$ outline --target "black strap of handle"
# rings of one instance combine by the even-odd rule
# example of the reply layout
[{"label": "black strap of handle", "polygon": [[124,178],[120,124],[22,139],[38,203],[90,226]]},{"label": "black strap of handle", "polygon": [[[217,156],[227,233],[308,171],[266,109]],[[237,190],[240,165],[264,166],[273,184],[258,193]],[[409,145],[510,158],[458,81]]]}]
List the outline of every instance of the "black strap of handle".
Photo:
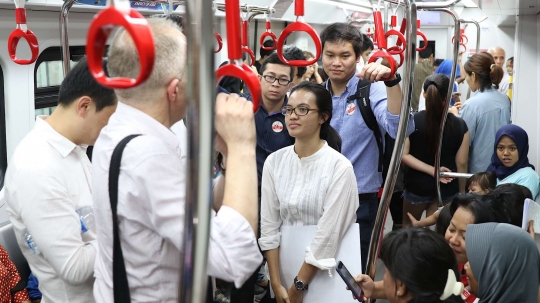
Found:
[{"label": "black strap of handle", "polygon": [[121,140],[114,150],[112,155],[109,172],[109,196],[112,214],[113,232],[113,281],[114,303],[131,303],[128,281],[119,235],[119,226],[117,213],[118,197],[118,188],[121,160],[124,148],[131,140],[141,135],[137,134],[135,135],[130,135]]}]

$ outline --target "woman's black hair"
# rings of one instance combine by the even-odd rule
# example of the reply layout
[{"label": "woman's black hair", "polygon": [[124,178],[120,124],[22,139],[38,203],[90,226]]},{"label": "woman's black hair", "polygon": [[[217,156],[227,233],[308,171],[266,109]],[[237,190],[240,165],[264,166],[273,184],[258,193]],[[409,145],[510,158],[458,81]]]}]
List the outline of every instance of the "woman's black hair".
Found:
[{"label": "woman's black hair", "polygon": [[[423,85],[424,92],[426,93],[426,104],[425,125],[426,123],[425,139],[428,149],[427,149],[430,154],[435,155],[438,144],[439,128],[444,111],[445,101],[446,100],[449,86],[449,78],[443,74],[434,74],[427,77]],[[445,126],[445,132],[448,132],[452,130],[452,120],[447,118]],[[448,115],[452,115],[449,112]]]},{"label": "woman's black hair", "polygon": [[450,205],[447,205],[440,210],[438,219],[437,220],[435,229],[436,233],[444,237],[447,230],[450,224],[452,217],[452,215],[450,209]]},{"label": "woman's black hair", "polygon": [[452,250],[443,237],[428,229],[415,227],[390,232],[383,240],[380,252],[380,257],[389,273],[394,279],[403,282],[409,292],[413,295],[409,303],[439,302],[452,303],[463,302],[460,296],[451,296],[445,300],[440,299],[446,285],[450,268],[454,273],[457,281],[460,280],[457,261]]},{"label": "woman's black hair", "polygon": [[481,189],[485,191],[485,190],[490,191],[494,189],[497,185],[497,178],[495,172],[491,171],[492,172],[480,172],[473,175],[466,181],[466,189],[468,189],[472,183],[476,183]]},{"label": "woman's black hair", "polygon": [[462,207],[474,215],[474,220],[473,224],[477,224],[490,222],[505,223],[509,223],[510,219],[500,200],[491,199],[491,196],[485,195],[481,196],[474,193],[469,193],[465,194],[460,194],[453,199],[450,205],[450,211],[453,216],[458,208]]},{"label": "woman's black hair", "polygon": [[362,53],[370,49],[373,50],[374,48],[374,44],[372,40],[365,34],[362,34],[362,39],[363,37],[362,44]]},{"label": "woman's black hair", "polygon": [[502,206],[506,213],[509,221],[503,223],[509,223],[516,226],[522,227],[523,209],[525,199],[532,199],[532,195],[530,190],[524,186],[512,183],[508,183],[497,186],[493,191],[488,194],[486,198],[488,198],[492,201],[496,201],[495,203]]},{"label": "woman's black hair", "polygon": [[316,98],[316,102],[318,109],[319,116],[322,117],[326,116],[326,120],[321,126],[320,134],[320,138],[327,141],[328,145],[333,148],[339,152],[341,151],[342,140],[340,136],[334,128],[330,126],[330,121],[332,117],[332,98],[330,93],[325,87],[325,86],[308,81],[303,81],[294,87],[291,91],[290,95],[299,90],[307,91],[313,94]]}]

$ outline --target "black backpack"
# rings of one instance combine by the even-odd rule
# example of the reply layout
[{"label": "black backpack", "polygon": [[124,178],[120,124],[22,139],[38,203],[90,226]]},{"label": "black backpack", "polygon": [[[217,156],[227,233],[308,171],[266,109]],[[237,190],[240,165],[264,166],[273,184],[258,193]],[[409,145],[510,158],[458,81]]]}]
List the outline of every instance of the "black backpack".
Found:
[{"label": "black backpack", "polygon": [[[367,126],[374,134],[379,151],[378,171],[382,173],[383,171],[384,155],[383,138],[377,121],[370,104],[369,93],[370,95],[370,86],[371,82],[364,80],[360,79],[358,82],[357,89],[355,93],[347,98],[347,102],[357,100],[357,104],[361,114]],[[322,85],[326,86],[327,82],[323,82]]]}]

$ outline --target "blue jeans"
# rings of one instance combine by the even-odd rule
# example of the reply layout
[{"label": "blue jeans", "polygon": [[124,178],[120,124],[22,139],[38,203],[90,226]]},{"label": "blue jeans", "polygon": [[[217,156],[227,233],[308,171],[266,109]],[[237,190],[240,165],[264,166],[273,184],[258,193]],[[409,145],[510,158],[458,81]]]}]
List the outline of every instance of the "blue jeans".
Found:
[{"label": "blue jeans", "polygon": [[357,222],[360,226],[361,257],[362,261],[362,272],[365,273],[367,261],[370,242],[378,210],[379,199],[377,197],[377,193],[373,193],[371,197],[369,194],[359,194],[359,207],[356,213],[357,215]]}]

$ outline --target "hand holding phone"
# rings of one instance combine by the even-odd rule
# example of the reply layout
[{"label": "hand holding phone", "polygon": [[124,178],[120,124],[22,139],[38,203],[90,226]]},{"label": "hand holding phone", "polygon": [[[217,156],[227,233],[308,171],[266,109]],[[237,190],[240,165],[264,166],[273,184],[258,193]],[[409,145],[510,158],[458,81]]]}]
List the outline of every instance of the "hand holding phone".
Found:
[{"label": "hand holding phone", "polygon": [[341,261],[339,261],[337,267],[336,265],[336,270],[341,277],[344,281],[347,286],[348,289],[352,292],[354,297],[360,302],[362,302],[364,298],[362,289],[358,283],[356,282],[354,278]]}]

